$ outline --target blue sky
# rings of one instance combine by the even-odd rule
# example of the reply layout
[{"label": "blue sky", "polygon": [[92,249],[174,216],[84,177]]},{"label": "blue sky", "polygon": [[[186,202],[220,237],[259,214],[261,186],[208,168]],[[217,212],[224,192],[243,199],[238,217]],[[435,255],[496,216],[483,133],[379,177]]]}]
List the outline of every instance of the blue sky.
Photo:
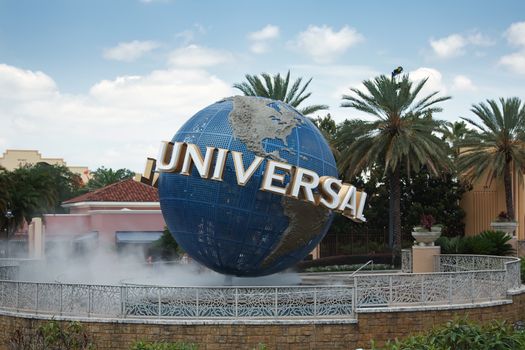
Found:
[{"label": "blue sky", "polygon": [[411,1],[184,1],[180,0],[76,1],[0,1],[0,153],[9,148],[38,149],[47,157],[63,157],[72,165],[123,167],[141,171],[147,156],[155,157],[159,141],[171,138],[181,125],[197,111],[223,97],[238,93],[230,86],[243,80],[244,74],[273,73],[291,71],[293,77],[314,78],[309,88],[313,94],[308,102],[328,104],[335,120],[367,117],[351,110],[340,108],[341,96],[351,87],[359,87],[362,80],[388,73],[401,64],[414,80],[429,77],[427,92],[438,90],[454,98],[443,104],[444,112],[436,117],[449,120],[471,115],[469,111],[471,104],[502,96],[518,96],[525,100],[525,1],[447,1],[433,2]]}]

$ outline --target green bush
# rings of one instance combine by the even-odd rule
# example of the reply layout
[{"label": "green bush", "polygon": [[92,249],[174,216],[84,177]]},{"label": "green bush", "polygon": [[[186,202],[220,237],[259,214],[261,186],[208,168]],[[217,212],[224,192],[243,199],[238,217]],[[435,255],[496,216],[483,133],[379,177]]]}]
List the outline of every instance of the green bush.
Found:
[{"label": "green bush", "polygon": [[508,242],[511,238],[503,232],[499,231],[492,231],[488,230],[482,232],[478,235],[470,237],[459,236],[451,238],[445,237],[440,237],[436,242],[441,248],[441,252],[444,254],[469,254],[492,255],[502,256],[514,254],[516,252]]},{"label": "green bush", "polygon": [[382,349],[387,350],[476,350],[521,350],[525,349],[525,332],[516,330],[509,323],[496,321],[484,326],[470,322],[464,319],[450,321],[445,325],[423,334],[409,337],[403,340],[396,340],[388,343],[382,348],[378,348],[372,341],[372,350]]},{"label": "green bush", "polygon": [[197,345],[180,342],[171,343],[165,342],[149,342],[139,341],[134,343],[130,349],[131,350],[196,350],[198,349]]},{"label": "green bush", "polygon": [[85,332],[81,323],[77,322],[70,322],[67,326],[53,320],[46,323],[38,328],[36,332],[25,329],[19,329],[14,332],[9,341],[9,348],[15,350],[21,349],[42,350],[91,350],[95,348],[90,336]]},{"label": "green bush", "polygon": [[[337,265],[323,266],[306,268],[304,271],[307,272],[327,272],[350,271],[354,271],[362,267],[364,264],[352,264],[350,265]],[[381,264],[375,264],[373,265],[367,265],[360,271],[369,270],[390,270],[395,268],[391,265]]]}]

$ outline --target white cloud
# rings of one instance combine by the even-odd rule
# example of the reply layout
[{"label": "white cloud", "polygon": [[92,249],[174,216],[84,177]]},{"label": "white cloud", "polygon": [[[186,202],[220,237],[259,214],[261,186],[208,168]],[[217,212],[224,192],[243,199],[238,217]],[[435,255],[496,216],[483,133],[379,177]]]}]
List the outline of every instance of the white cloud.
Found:
[{"label": "white cloud", "polygon": [[464,48],[467,44],[467,42],[461,35],[457,34],[452,34],[450,36],[436,40],[430,40],[430,44],[436,55],[441,58],[448,58],[464,54]]},{"label": "white cloud", "polygon": [[463,75],[458,75],[454,77],[453,81],[452,90],[463,91],[473,91],[477,90],[477,88],[469,78]]},{"label": "white cloud", "polygon": [[502,56],[499,61],[499,64],[505,66],[515,73],[521,74],[525,74],[525,22],[518,22],[512,24],[505,32],[505,36],[509,44],[515,46],[520,47],[519,51],[506,55]]},{"label": "white cloud", "polygon": [[269,24],[260,30],[255,32],[248,33],[248,38],[251,42],[250,50],[254,53],[260,54],[269,51],[269,42],[279,37],[279,27]]},{"label": "white cloud", "polygon": [[429,40],[430,45],[437,57],[445,59],[462,55],[465,53],[467,46],[478,46],[485,47],[494,45],[494,41],[490,38],[477,31],[474,31],[466,35],[456,34],[452,34],[446,37],[434,40],[433,38]]},{"label": "white cloud", "polygon": [[152,41],[141,41],[136,40],[129,42],[121,42],[116,46],[112,48],[106,49],[103,54],[104,58],[111,60],[131,62],[136,60],[145,54],[159,47],[160,45],[159,43]]},{"label": "white cloud", "polygon": [[489,37],[479,32],[474,32],[467,36],[467,41],[471,44],[477,46],[491,46],[495,44],[495,41]]},{"label": "white cloud", "polygon": [[187,29],[182,31],[175,34],[175,37],[182,39],[182,43],[185,47],[186,46],[193,42],[198,35],[202,35],[206,34],[206,30],[203,26],[198,23],[196,23],[190,28],[192,29]]},{"label": "white cloud", "polygon": [[230,52],[222,50],[217,50],[195,45],[190,45],[170,52],[169,63],[172,65],[178,67],[208,67],[220,64],[234,61],[234,57]]},{"label": "white cloud", "polygon": [[500,64],[507,67],[512,71],[516,73],[523,74],[525,74],[525,51],[519,51],[508,55],[506,55],[500,58],[499,63]]},{"label": "white cloud", "polygon": [[256,41],[273,39],[277,38],[279,35],[279,27],[272,25],[268,24],[260,30],[249,34],[249,39],[252,40]]},{"label": "white cloud", "polygon": [[411,80],[415,81],[419,81],[423,79],[428,78],[427,82],[419,94],[420,97],[423,97],[435,91],[439,91],[442,95],[447,93],[447,89],[443,81],[443,78],[441,72],[433,68],[421,67],[413,71],[409,72],[409,76]]},{"label": "white cloud", "polygon": [[513,23],[507,30],[505,33],[505,38],[506,36],[507,40],[511,45],[523,47],[525,46],[525,22],[516,22],[518,23]]},{"label": "white cloud", "polygon": [[0,64],[0,100],[8,98],[12,99],[49,98],[57,94],[57,88],[55,82],[47,75],[39,71],[34,72],[29,70],[25,70],[4,64]]},{"label": "white cloud", "polygon": [[[155,157],[158,144],[161,140],[170,139],[183,123],[200,109],[234,92],[229,84],[203,70],[189,69],[176,69],[158,70],[142,76],[124,76],[101,81],[93,86],[87,93],[79,95],[68,95],[57,90],[56,85],[50,77],[40,72],[25,71],[13,66],[0,65],[0,110],[3,126],[0,130],[0,143],[8,148],[30,148],[40,150],[43,154],[64,157],[69,165],[87,165],[93,168],[103,165],[113,167],[127,167],[141,172],[147,156]],[[3,93],[9,88],[9,94]]]},{"label": "white cloud", "polygon": [[315,62],[322,63],[329,63],[345,52],[349,48],[363,41],[364,36],[352,28],[345,26],[338,31],[334,31],[331,27],[325,26],[310,26],[298,35],[295,41],[291,43],[291,46],[306,53],[312,57]]}]

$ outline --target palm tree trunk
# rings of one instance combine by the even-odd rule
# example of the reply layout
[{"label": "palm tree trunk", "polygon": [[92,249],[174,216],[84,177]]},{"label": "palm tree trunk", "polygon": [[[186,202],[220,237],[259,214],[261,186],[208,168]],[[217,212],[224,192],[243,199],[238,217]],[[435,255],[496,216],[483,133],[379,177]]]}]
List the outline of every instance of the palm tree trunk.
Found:
[{"label": "palm tree trunk", "polygon": [[392,252],[392,264],[394,264],[398,256],[400,256],[401,244],[401,222],[400,199],[400,170],[398,165],[393,171],[389,171],[388,175],[389,181],[389,185],[390,195],[389,202],[390,206],[389,211],[389,235],[391,235],[390,240],[393,241]]},{"label": "palm tree trunk", "polygon": [[504,176],[504,184],[505,192],[506,206],[507,214],[511,220],[515,220],[514,211],[513,201],[512,184],[511,162],[507,161],[505,165]]}]

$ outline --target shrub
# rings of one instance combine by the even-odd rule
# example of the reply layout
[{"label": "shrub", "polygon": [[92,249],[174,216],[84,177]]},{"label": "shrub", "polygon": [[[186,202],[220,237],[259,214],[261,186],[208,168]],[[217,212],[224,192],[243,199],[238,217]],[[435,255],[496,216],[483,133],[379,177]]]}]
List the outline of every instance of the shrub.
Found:
[{"label": "shrub", "polygon": [[196,350],[198,349],[197,345],[180,342],[171,343],[167,342],[150,342],[138,341],[132,345],[131,350]]},{"label": "shrub", "polygon": [[85,332],[81,323],[77,322],[71,322],[65,326],[62,324],[53,320],[45,323],[36,330],[36,332],[24,329],[19,329],[14,332],[9,341],[9,348],[15,350],[21,349],[42,350],[90,350],[95,348],[90,336]]},{"label": "shrub", "polygon": [[[397,340],[387,343],[383,349],[388,350],[400,350],[404,349],[417,350],[444,350],[448,349],[461,350],[510,350],[525,349],[525,332],[516,330],[508,323],[495,321],[487,325],[482,326],[478,324],[470,322],[464,319],[460,319],[449,322],[443,326],[422,334],[409,337],[403,340]],[[376,347],[372,341],[372,349],[376,350],[381,349]]]},{"label": "shrub", "polygon": [[436,242],[441,248],[443,254],[469,254],[492,255],[502,256],[514,254],[515,252],[511,245],[508,243],[511,238],[505,233],[500,231],[492,231],[488,230],[480,233],[479,235],[470,237],[460,237],[460,236],[451,238],[445,237],[440,237]]},{"label": "shrub", "polygon": [[458,236],[451,238],[441,236],[435,243],[441,247],[441,254],[468,254],[469,246],[468,237]]},{"label": "shrub", "polygon": [[394,268],[394,266],[385,264],[379,264],[367,265],[363,267],[363,264],[355,264],[351,265],[338,265],[322,266],[306,268],[304,271],[307,272],[326,272],[349,271],[354,271],[362,267],[361,271],[368,270],[390,270]]},{"label": "shrub", "polygon": [[500,255],[499,256],[515,254],[515,250],[512,248],[511,244],[507,243],[511,240],[511,237],[505,233],[500,231],[494,231],[489,230],[481,232],[478,236],[473,237],[478,240],[488,242],[485,248],[486,250],[484,251],[480,249],[474,254]]}]

